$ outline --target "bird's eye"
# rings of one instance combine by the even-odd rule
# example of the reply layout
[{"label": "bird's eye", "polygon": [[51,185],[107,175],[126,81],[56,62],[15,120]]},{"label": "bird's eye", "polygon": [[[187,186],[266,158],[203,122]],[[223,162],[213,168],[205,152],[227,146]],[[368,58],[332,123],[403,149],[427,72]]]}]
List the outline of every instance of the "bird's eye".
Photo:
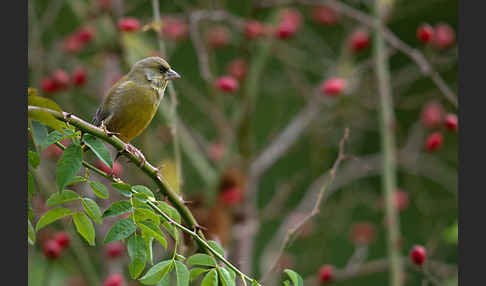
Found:
[{"label": "bird's eye", "polygon": [[165,73],[167,70],[167,68],[163,66],[159,66],[159,70],[161,73]]}]

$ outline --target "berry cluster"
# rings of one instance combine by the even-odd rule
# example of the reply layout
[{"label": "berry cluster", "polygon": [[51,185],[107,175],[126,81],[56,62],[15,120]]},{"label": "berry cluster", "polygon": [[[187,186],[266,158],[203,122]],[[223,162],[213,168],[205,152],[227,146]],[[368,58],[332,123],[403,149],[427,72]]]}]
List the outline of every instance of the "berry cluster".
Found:
[{"label": "berry cluster", "polygon": [[81,86],[86,83],[87,79],[86,71],[81,67],[77,67],[74,71],[70,77],[65,70],[61,69],[57,69],[48,77],[42,79],[41,84],[42,90],[47,93],[55,93],[59,92],[64,91],[73,86]]},{"label": "berry cluster", "polygon": [[43,252],[46,258],[50,260],[54,260],[58,259],[61,255],[63,250],[69,247],[70,243],[70,239],[69,235],[65,232],[58,232],[53,235],[53,237],[46,240],[43,245]]},{"label": "berry cluster", "polygon": [[444,137],[440,129],[443,127],[447,130],[451,132],[458,132],[458,120],[457,115],[452,113],[446,114],[443,107],[439,102],[435,101],[431,101],[424,106],[421,112],[421,122],[424,127],[428,130],[436,130],[427,136],[425,143],[425,147],[426,151],[431,152],[439,150],[443,144]]}]

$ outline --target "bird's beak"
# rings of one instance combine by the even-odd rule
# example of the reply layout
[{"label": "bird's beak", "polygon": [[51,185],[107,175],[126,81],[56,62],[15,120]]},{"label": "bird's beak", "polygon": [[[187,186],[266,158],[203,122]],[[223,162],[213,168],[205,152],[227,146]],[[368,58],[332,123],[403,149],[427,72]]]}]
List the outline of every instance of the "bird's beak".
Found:
[{"label": "bird's beak", "polygon": [[178,73],[171,69],[169,69],[165,74],[165,79],[169,80],[172,79],[181,78],[181,77]]}]

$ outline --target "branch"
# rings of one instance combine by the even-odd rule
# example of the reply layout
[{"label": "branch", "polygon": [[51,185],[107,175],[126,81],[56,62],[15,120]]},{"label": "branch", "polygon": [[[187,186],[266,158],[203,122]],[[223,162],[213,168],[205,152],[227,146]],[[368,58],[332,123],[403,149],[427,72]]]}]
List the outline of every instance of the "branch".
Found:
[{"label": "branch", "polygon": [[321,187],[320,192],[319,192],[313,208],[311,212],[298,221],[294,226],[290,228],[285,236],[279,252],[270,267],[266,274],[263,276],[262,281],[266,281],[271,273],[276,268],[278,261],[282,255],[285,249],[290,242],[293,237],[303,225],[319,213],[320,209],[320,205],[323,198],[329,186],[335,178],[335,173],[341,162],[345,158],[344,149],[344,143],[348,140],[349,134],[349,129],[346,127],[344,135],[339,144],[339,151],[338,156],[331,169],[329,174],[329,178]]},{"label": "branch", "polygon": [[403,270],[398,247],[400,236],[400,229],[398,211],[394,203],[394,198],[397,186],[396,183],[396,153],[394,129],[395,120],[394,115],[394,109],[390,83],[390,73],[387,59],[385,57],[384,27],[382,23],[385,7],[381,1],[375,1],[375,22],[374,53],[376,68],[376,72],[380,102],[380,127],[382,158],[382,167],[383,171],[382,178],[382,186],[385,199],[385,217],[387,221],[387,243],[389,262],[391,266],[390,277],[391,286],[399,286],[403,285]]},{"label": "branch", "polygon": [[163,194],[167,196],[169,200],[180,213],[190,228],[195,229],[199,226],[198,225],[190,210],[185,206],[183,200],[170,186],[167,181],[160,176],[156,167],[152,166],[148,161],[143,166],[139,166],[142,162],[138,156],[124,152],[125,150],[126,143],[115,136],[110,136],[105,133],[103,129],[90,124],[72,114],[65,112],[60,112],[36,106],[28,106],[28,111],[40,111],[50,113],[56,118],[62,121],[70,124],[76,127],[83,132],[91,134],[99,138],[114,147],[117,151],[122,152],[136,165],[157,184]]},{"label": "branch", "polygon": [[[178,179],[179,184],[183,183],[180,149],[178,127],[177,129],[178,123],[177,106],[178,104],[177,95],[175,90],[171,81],[169,81],[168,86],[169,94],[171,99],[170,112],[165,116],[169,115],[168,118],[171,125],[171,131],[173,138],[174,153],[176,165],[176,172]],[[152,4],[154,19],[156,23],[160,23],[159,0],[153,0]],[[167,57],[165,46],[162,40],[161,36],[160,31],[157,30],[159,49],[160,52],[163,57]],[[161,108],[158,112],[160,113]]]},{"label": "branch", "polygon": [[[173,219],[169,215],[164,212],[155,204],[156,200],[154,198],[152,202],[152,200],[147,201],[147,204],[154,210],[162,216],[169,224],[173,225],[182,231],[193,237],[193,239],[207,251],[211,254],[215,256],[231,269],[237,273],[243,278],[248,280],[252,282],[254,280],[243,273],[232,264],[222,255],[216,250],[211,247],[204,238],[204,236],[197,230],[192,230],[184,226]],[[93,171],[115,183],[124,183],[121,179],[113,177],[107,173],[88,163],[83,160],[83,166]],[[86,130],[85,132],[96,136],[108,143],[112,143],[94,133],[92,133]],[[75,116],[69,114],[69,118],[65,122],[73,123],[73,125],[79,128],[84,131],[82,128],[77,126],[74,122],[70,122],[69,119]],[[60,147],[63,151],[65,147],[61,142],[56,142],[56,145]],[[133,189],[129,189],[132,194],[137,194],[140,193]],[[39,108],[35,110],[42,110],[47,111],[48,109]],[[133,155],[128,157],[132,160]],[[53,112],[50,113],[57,117]],[[112,144],[113,147],[117,148],[116,146]],[[31,106],[29,106],[29,110],[31,110]],[[77,119],[78,121],[82,121],[81,119]],[[64,111],[63,114],[67,114]],[[149,164],[147,161],[145,164]],[[115,139],[119,140],[118,138]]]}]

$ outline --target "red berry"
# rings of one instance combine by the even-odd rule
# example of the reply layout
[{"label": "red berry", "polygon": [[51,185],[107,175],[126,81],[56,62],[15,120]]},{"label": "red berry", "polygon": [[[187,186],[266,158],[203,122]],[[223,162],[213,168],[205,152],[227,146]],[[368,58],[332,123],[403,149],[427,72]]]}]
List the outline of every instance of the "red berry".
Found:
[{"label": "red berry", "polygon": [[292,24],[295,25],[296,28],[299,28],[301,24],[302,20],[302,16],[301,16],[300,12],[294,9],[284,9],[280,14],[281,23],[282,22],[287,22]]},{"label": "red berry", "polygon": [[58,243],[61,248],[65,248],[69,247],[70,243],[70,239],[69,235],[65,232],[57,232],[56,234],[55,232],[53,239]]},{"label": "red berry", "polygon": [[225,150],[223,145],[218,143],[212,143],[209,147],[208,151],[208,155],[211,160],[216,161],[220,161],[224,156]]},{"label": "red berry", "polygon": [[458,120],[457,115],[453,114],[447,114],[445,117],[445,124],[447,129],[451,131],[457,131],[458,129]]},{"label": "red berry", "polygon": [[455,33],[451,26],[447,24],[443,23],[440,23],[435,26],[435,31],[434,36],[432,40],[432,43],[436,48],[441,49],[445,49],[451,46],[455,41]]},{"label": "red berry", "polygon": [[330,282],[333,278],[334,267],[331,265],[326,265],[328,264],[324,265],[319,269],[318,279],[319,278],[320,283],[326,283]]},{"label": "red berry", "polygon": [[83,68],[79,67],[74,71],[74,72],[72,76],[72,80],[74,84],[74,85],[79,86],[83,85],[86,82],[87,78],[86,73]]},{"label": "red berry", "polygon": [[335,96],[339,95],[345,88],[346,86],[346,81],[343,79],[334,77],[326,80],[321,86],[321,90],[324,95]]},{"label": "red berry", "polygon": [[94,37],[94,32],[92,28],[88,27],[82,27],[77,31],[76,35],[80,42],[84,44],[91,42]]},{"label": "red berry", "polygon": [[408,207],[409,203],[409,195],[408,193],[400,189],[395,192],[394,201],[395,207],[399,210],[397,211],[402,211],[406,209]]},{"label": "red berry", "polygon": [[60,257],[62,251],[62,247],[59,245],[57,241],[50,239],[46,241],[43,246],[43,252],[47,259],[54,260]]},{"label": "red berry", "polygon": [[246,62],[242,59],[235,59],[229,63],[227,70],[230,75],[239,80],[243,79],[247,74],[248,70],[248,68]]},{"label": "red berry", "polygon": [[368,32],[365,30],[360,28],[360,29],[355,30],[351,35],[349,39],[351,51],[356,52],[357,52],[361,51],[369,46],[370,37],[369,36]]},{"label": "red berry", "polygon": [[240,188],[238,187],[230,187],[226,189],[225,189],[221,192],[220,197],[224,205],[228,206],[232,206],[238,204],[242,199],[242,192]]},{"label": "red berry", "polygon": [[208,42],[210,46],[214,48],[218,48],[226,46],[229,44],[230,34],[230,32],[226,27],[222,26],[217,26],[212,28],[209,32],[208,37]]},{"label": "red berry", "polygon": [[163,20],[163,23],[162,34],[167,37],[179,41],[186,39],[188,35],[188,26],[186,22],[182,19],[175,17],[168,17]]},{"label": "red berry", "polygon": [[369,244],[374,241],[376,233],[376,229],[374,225],[374,224],[367,222],[361,222],[353,224],[353,225],[350,232],[350,236],[352,241],[356,244],[366,245]]},{"label": "red berry", "polygon": [[422,110],[421,115],[421,121],[425,128],[426,128],[430,129],[439,127],[442,125],[444,116],[444,110],[442,106],[439,102],[435,101],[434,101],[427,103]]},{"label": "red berry", "polygon": [[413,263],[418,264],[416,265],[421,265],[425,262],[427,254],[426,255],[426,250],[423,246],[417,245],[415,245],[410,252],[410,257]]},{"label": "red berry", "polygon": [[58,89],[62,89],[66,88],[69,84],[70,78],[69,80],[69,76],[64,70],[60,69],[58,69],[54,71],[52,75],[52,79],[55,83],[56,84]]},{"label": "red berry", "polygon": [[255,39],[265,35],[265,28],[263,24],[258,21],[254,20],[250,20],[246,22],[245,29],[245,35],[250,39]]},{"label": "red berry", "polygon": [[66,51],[72,53],[76,53],[82,50],[84,46],[84,45],[77,36],[78,35],[73,34],[68,36],[64,39],[63,48]]},{"label": "red berry", "polygon": [[119,30],[124,31],[135,31],[139,30],[141,26],[140,23],[137,19],[133,18],[123,18],[118,21],[118,26]]},{"label": "red berry", "polygon": [[336,24],[339,19],[338,15],[334,9],[325,5],[321,6],[319,6],[314,8],[312,12],[312,18],[316,23],[324,25],[332,25]]},{"label": "red berry", "polygon": [[235,92],[239,87],[238,81],[234,78],[230,76],[221,76],[223,77],[218,78],[216,82],[216,85],[220,90],[228,92]]},{"label": "red berry", "polygon": [[276,36],[282,39],[286,39],[292,36],[296,33],[299,28],[301,24],[301,14],[297,10],[291,9],[284,9],[280,14],[280,22],[276,30]]},{"label": "red berry", "polygon": [[112,274],[104,281],[103,286],[120,286],[123,284],[124,280],[122,275],[117,273],[116,274]]},{"label": "red berry", "polygon": [[55,81],[51,78],[43,78],[41,82],[42,90],[47,93],[53,93],[57,91],[58,89],[58,87]]},{"label": "red berry", "polygon": [[430,152],[438,150],[442,146],[443,142],[443,135],[439,132],[435,132],[428,136],[426,140],[425,145],[427,151]]},{"label": "red berry", "polygon": [[124,252],[124,246],[120,241],[116,241],[111,243],[110,243],[105,246],[105,251],[106,255],[110,258],[116,258],[121,256]]},{"label": "red berry", "polygon": [[417,38],[423,43],[427,43],[431,41],[434,34],[434,30],[433,27],[428,24],[423,24],[419,27],[418,28],[416,34]]},{"label": "red berry", "polygon": [[276,33],[276,35],[281,39],[285,39],[289,38],[294,35],[297,30],[297,26],[294,24],[290,22],[282,22],[282,24],[281,22],[277,28]]}]

